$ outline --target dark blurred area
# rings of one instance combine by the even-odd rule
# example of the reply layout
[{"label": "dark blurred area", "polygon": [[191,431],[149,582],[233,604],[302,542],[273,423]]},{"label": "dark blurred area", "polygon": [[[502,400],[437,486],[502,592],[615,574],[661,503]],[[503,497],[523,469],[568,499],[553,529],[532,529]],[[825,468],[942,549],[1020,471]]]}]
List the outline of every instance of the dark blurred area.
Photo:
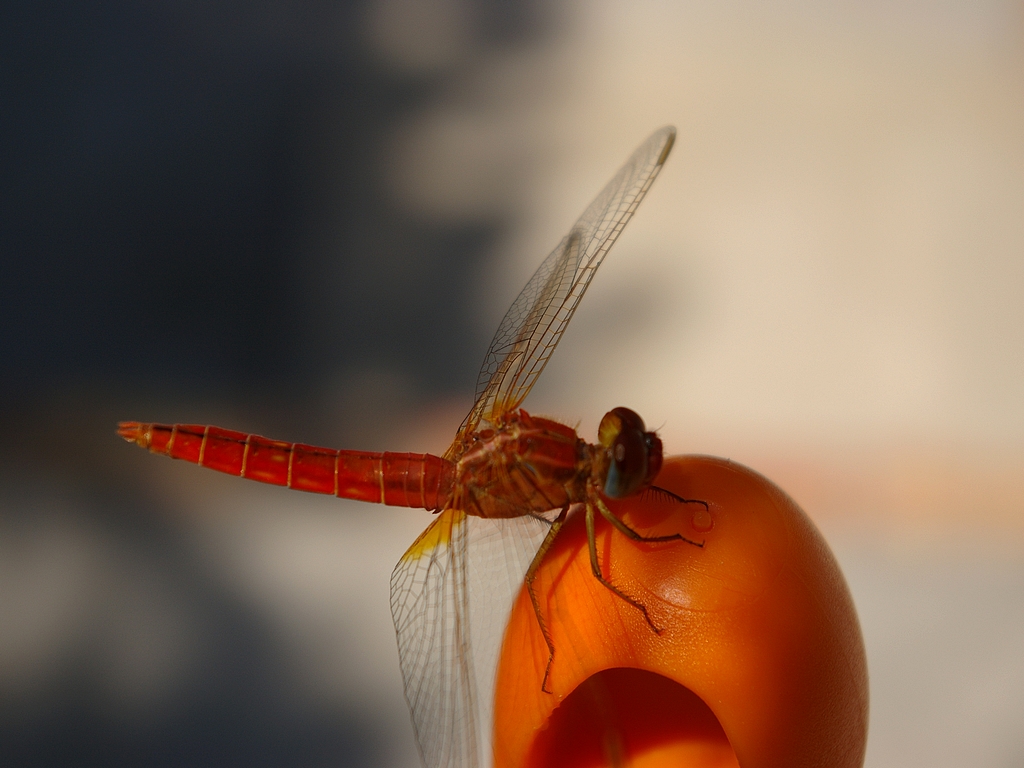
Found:
[{"label": "dark blurred area", "polygon": [[[375,61],[364,45],[367,3],[175,4],[21,4],[7,12],[2,50],[4,72],[3,254],[0,305],[0,381],[8,398],[89,382],[235,395],[277,390],[297,402],[327,373],[370,360],[404,368],[428,392],[463,384],[474,367],[464,350],[466,266],[482,259],[501,221],[480,221],[449,229],[411,220],[390,202],[381,174],[394,127],[433,97],[473,62],[429,73],[401,72]],[[473,17],[483,45],[508,45],[537,32],[538,17],[520,4],[477,2]],[[442,331],[448,351],[428,343]]]},{"label": "dark blurred area", "polygon": [[[388,761],[388,720],[370,707],[320,708],[281,680],[280,650],[263,616],[218,583],[149,481],[135,472],[141,461],[112,434],[117,418],[214,422],[289,439],[340,445],[360,431],[346,429],[344,416],[388,405],[389,387],[344,384],[365,371],[383,371],[400,382],[390,418],[426,400],[469,396],[482,350],[468,313],[469,282],[505,224],[495,216],[440,225],[411,216],[392,201],[383,173],[397,128],[462,77],[482,50],[527,44],[544,33],[544,16],[530,3],[477,0],[463,5],[473,43],[438,67],[393,67],[367,44],[366,21],[377,10],[366,2],[122,3],[9,3],[0,29],[0,196],[0,584],[0,657],[0,763],[6,766],[167,765],[380,765]],[[191,670],[147,716],[128,720],[111,702],[108,657],[167,641],[167,633],[193,633]],[[52,653],[32,643],[51,636],[39,594],[68,596],[52,615],[84,617]],[[132,581],[149,573],[182,615],[146,611],[147,588]],[[67,586],[97,570],[105,576],[84,592]],[[323,409],[340,391],[351,391],[348,402]],[[140,632],[152,634],[139,643],[119,642]]]}]

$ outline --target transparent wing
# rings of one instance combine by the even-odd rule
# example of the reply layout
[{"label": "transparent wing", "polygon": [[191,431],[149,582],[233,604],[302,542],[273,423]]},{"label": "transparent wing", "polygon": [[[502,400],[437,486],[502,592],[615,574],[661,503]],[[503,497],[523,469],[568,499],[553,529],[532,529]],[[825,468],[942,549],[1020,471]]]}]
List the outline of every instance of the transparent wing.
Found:
[{"label": "transparent wing", "polygon": [[459,767],[474,768],[480,765],[478,726],[476,721],[474,679],[468,639],[468,595],[466,579],[466,515],[460,511],[449,509],[442,512],[405,553],[393,572],[391,582],[391,603],[405,690],[422,759],[426,768]]},{"label": "transparent wing", "polygon": [[503,318],[486,354],[478,379],[475,405],[459,431],[474,430],[482,419],[490,420],[519,406],[530,390],[552,354],[600,264],[645,195],[667,157],[675,139],[675,128],[668,126],[657,131],[642,144],[590,205],[556,249],[544,260]]},{"label": "transparent wing", "polygon": [[391,601],[406,694],[422,759],[426,768],[482,768],[491,764],[491,732],[495,675],[500,646],[514,596],[548,528],[547,521],[529,516],[503,519],[468,517],[460,511],[449,509],[442,512],[407,551],[394,570],[391,582]]}]

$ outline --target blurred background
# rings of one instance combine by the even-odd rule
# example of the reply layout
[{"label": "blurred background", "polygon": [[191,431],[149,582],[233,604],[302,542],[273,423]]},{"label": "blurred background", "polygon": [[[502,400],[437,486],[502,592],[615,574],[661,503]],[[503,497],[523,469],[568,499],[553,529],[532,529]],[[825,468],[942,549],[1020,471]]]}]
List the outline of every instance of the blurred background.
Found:
[{"label": "blurred background", "polygon": [[872,680],[868,766],[1024,766],[1024,4],[1002,0],[681,3],[650,0],[553,3],[486,0],[197,3],[71,2],[9,4],[0,38],[0,560],[0,763],[13,766],[186,765],[417,766],[387,601],[389,572],[428,515],[286,492],[149,456],[113,435],[116,420],[211,423],[294,441],[352,448],[442,452],[471,403],[477,368],[493,330],[523,283],[635,146],[663,123],[679,127],[675,152],[599,276],[527,406],[574,424],[591,440],[606,409],[627,404],[662,432],[668,452],[725,455],[767,474],[795,497],[825,533],[847,577],[862,619]]}]

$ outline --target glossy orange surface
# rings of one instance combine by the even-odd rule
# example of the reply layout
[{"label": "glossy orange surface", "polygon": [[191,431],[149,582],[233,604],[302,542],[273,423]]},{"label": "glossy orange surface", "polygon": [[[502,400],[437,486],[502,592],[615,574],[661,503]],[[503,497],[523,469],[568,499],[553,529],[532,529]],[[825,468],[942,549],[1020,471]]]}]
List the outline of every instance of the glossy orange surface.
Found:
[{"label": "glossy orange surface", "polygon": [[851,768],[862,765],[866,741],[868,693],[864,648],[852,600],[840,570],[819,532],[794,502],[770,481],[742,465],[709,456],[667,458],[656,483],[686,498],[707,500],[708,505],[668,503],[648,497],[609,503],[614,513],[644,535],[679,534],[705,543],[703,548],[680,542],[654,544],[630,541],[599,518],[597,532],[598,553],[605,574],[615,585],[644,604],[662,634],[651,630],[638,610],[604,588],[592,575],[582,514],[569,520],[539,571],[536,587],[556,649],[547,693],[540,689],[548,654],[527,594],[518,595],[506,634],[497,677],[494,738],[495,764],[500,768],[535,766],[707,766]]}]

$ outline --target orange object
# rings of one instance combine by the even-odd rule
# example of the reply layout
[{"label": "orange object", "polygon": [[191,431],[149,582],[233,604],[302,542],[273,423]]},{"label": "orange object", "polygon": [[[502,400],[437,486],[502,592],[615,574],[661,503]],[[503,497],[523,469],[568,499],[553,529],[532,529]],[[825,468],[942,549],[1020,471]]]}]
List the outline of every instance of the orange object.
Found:
[{"label": "orange object", "polygon": [[648,543],[631,541],[599,518],[596,535],[602,571],[620,590],[643,603],[661,634],[654,633],[640,612],[600,584],[592,573],[582,514],[570,518],[539,569],[535,586],[555,650],[546,694],[540,687],[549,655],[526,591],[518,595],[505,636],[496,684],[494,746],[496,768],[599,766],[708,766],[849,768],[862,765],[867,733],[868,684],[864,648],[852,600],[840,570],[820,533],[792,500],[769,480],[736,463],[709,456],[667,458],[656,483],[682,497],[707,501],[709,509],[645,495],[608,503],[615,515],[646,536],[676,533],[705,544],[702,548],[684,542]]}]

